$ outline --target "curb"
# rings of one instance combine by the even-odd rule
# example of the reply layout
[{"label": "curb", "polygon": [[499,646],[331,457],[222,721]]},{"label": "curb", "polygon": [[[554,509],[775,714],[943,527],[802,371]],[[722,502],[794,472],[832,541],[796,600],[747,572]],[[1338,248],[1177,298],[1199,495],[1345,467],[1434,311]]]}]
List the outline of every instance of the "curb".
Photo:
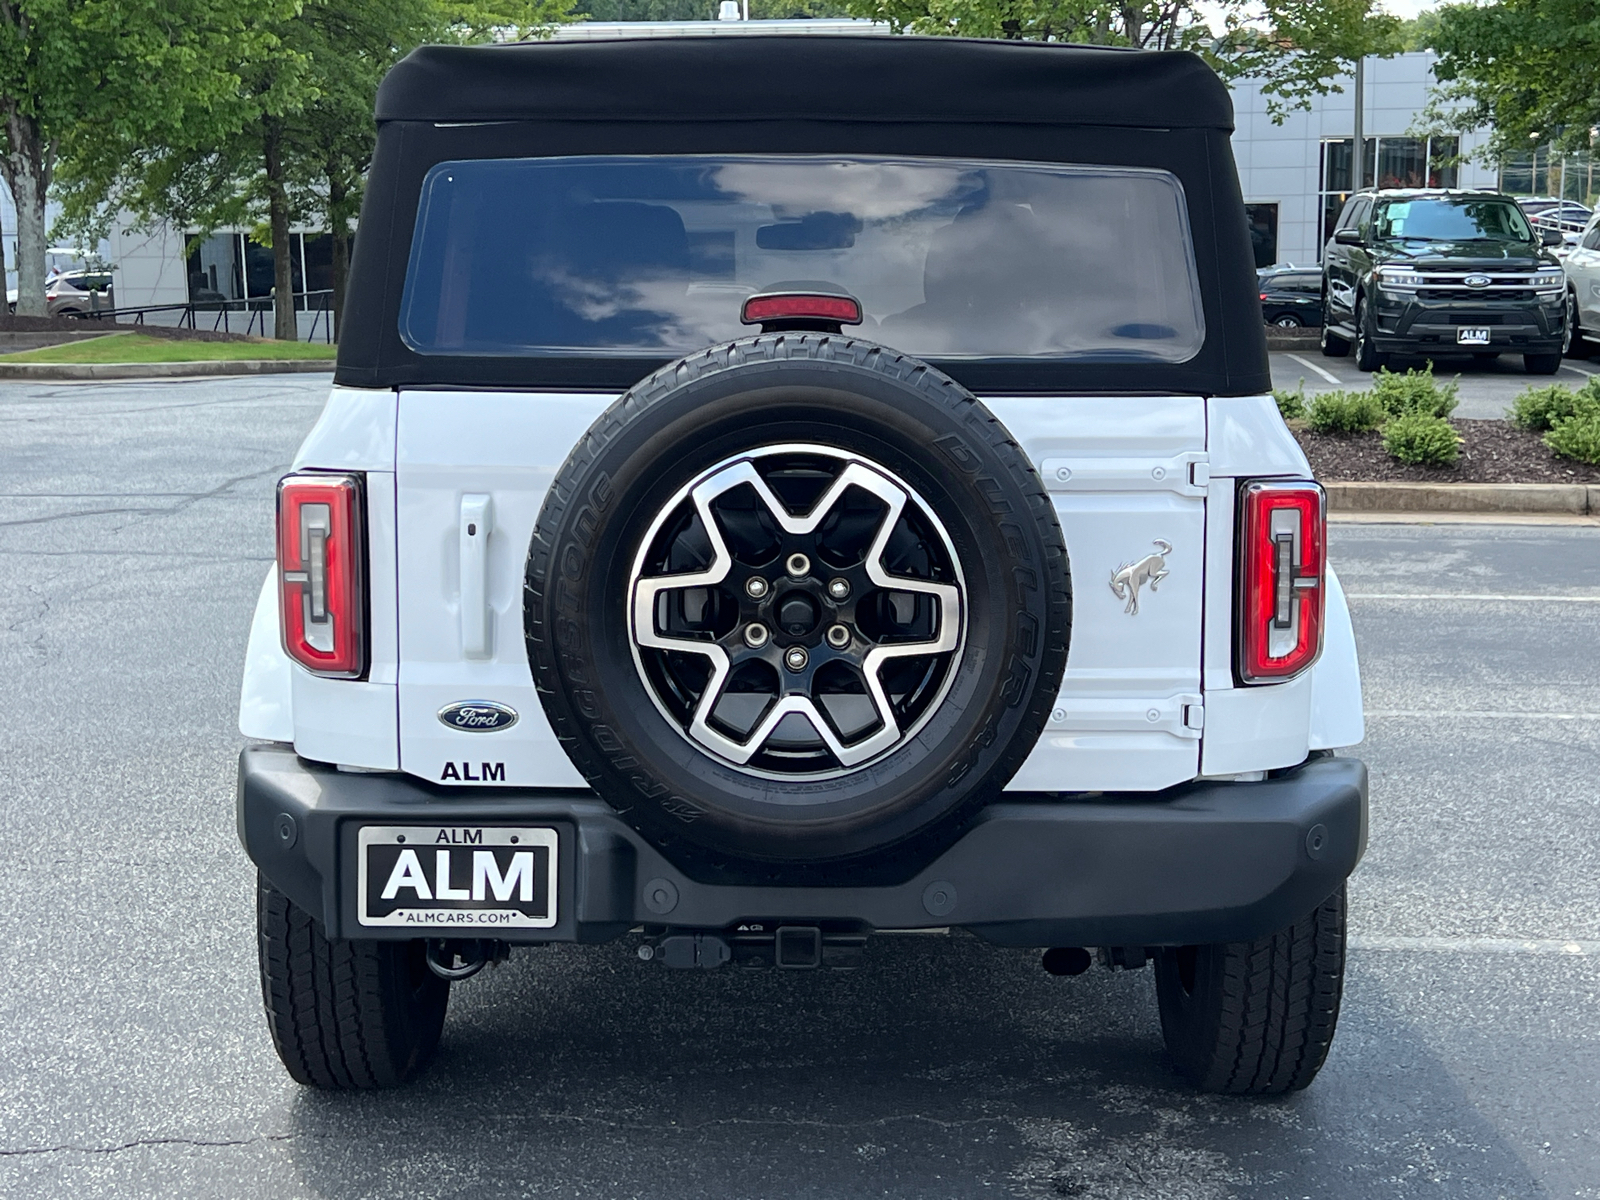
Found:
[{"label": "curb", "polygon": [[99,363],[0,363],[0,380],[20,380],[37,381],[159,379],[204,376],[241,376],[284,373],[332,373],[335,361],[330,360],[255,360],[207,361],[135,364]]},{"label": "curb", "polygon": [[1480,513],[1600,515],[1600,484],[1446,484],[1363,482],[1324,483],[1330,512]]}]

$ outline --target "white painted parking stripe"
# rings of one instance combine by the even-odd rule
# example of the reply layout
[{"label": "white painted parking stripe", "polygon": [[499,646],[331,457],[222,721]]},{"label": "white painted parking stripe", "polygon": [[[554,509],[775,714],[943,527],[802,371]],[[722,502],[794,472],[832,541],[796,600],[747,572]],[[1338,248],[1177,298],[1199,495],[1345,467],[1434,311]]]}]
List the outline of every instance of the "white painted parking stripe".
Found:
[{"label": "white painted parking stripe", "polygon": [[1600,941],[1570,939],[1525,939],[1446,937],[1392,937],[1351,934],[1348,939],[1348,946],[1354,950],[1465,953],[1496,953],[1583,956],[1600,955]]},{"label": "white painted parking stripe", "polygon": [[1506,720],[1600,721],[1600,712],[1559,712],[1472,710],[1366,710],[1363,715],[1369,718],[1421,718],[1434,719],[1457,718]]},{"label": "white painted parking stripe", "polygon": [[1326,381],[1335,385],[1340,385],[1343,381],[1319,365],[1300,356],[1292,353],[1286,353],[1286,357],[1298,363],[1319,375]]},{"label": "white painted parking stripe", "polygon": [[1583,376],[1591,378],[1595,377],[1597,373],[1573,365],[1569,363],[1562,363],[1563,369],[1572,371]]},{"label": "white painted parking stripe", "polygon": [[1345,592],[1346,598],[1353,600],[1469,601],[1525,602],[1600,603],[1600,595],[1521,594],[1463,593],[1364,593]]}]

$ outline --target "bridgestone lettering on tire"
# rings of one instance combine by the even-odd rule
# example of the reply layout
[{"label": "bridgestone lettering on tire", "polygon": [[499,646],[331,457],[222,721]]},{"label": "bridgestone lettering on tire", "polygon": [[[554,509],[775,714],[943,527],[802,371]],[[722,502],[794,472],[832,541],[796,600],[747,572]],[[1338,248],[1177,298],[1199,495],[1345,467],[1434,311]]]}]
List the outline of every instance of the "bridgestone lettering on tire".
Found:
[{"label": "bridgestone lettering on tire", "polygon": [[581,440],[550,488],[530,550],[524,611],[530,662],[548,718],[567,752],[592,786],[643,834],[710,869],[800,866],[852,862],[948,832],[1004,785],[1036,743],[1062,681],[1070,627],[1070,582],[1064,542],[1050,501],[1025,455],[985,407],[938,370],[871,343],[825,334],[772,334],[712,349],[664,368],[620,398]]}]

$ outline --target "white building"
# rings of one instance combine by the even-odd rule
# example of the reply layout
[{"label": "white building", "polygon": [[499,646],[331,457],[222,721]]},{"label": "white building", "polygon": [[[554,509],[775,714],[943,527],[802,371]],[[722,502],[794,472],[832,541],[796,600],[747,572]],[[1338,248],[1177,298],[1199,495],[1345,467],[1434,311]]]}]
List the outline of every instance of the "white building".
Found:
[{"label": "white building", "polygon": [[[1353,79],[1336,80],[1342,91],[1314,99],[1310,110],[1290,113],[1280,126],[1273,123],[1257,84],[1246,82],[1233,88],[1237,127],[1233,142],[1244,198],[1255,236],[1258,265],[1318,263],[1329,225],[1352,187]],[[244,302],[245,314],[229,313],[233,325],[264,307],[272,286],[272,252],[237,230],[220,232],[186,255],[187,237],[175,230],[140,231],[117,221],[99,253],[112,265],[117,306],[183,305],[191,300]],[[1484,138],[1482,134],[1430,139],[1413,133],[1428,98],[1434,54],[1420,51],[1386,59],[1367,59],[1365,75],[1366,182],[1390,186],[1496,187],[1497,171],[1465,161]],[[556,36],[567,39],[706,34],[888,32],[887,26],[848,20],[766,21],[719,20],[714,22],[582,23],[561,28]],[[331,259],[326,237],[297,229],[292,250],[296,291],[331,287]],[[0,229],[6,230],[10,286],[15,281],[14,216],[9,197],[0,186]],[[318,314],[301,313],[302,336]]]},{"label": "white building", "polygon": [[[1280,126],[1273,123],[1258,85],[1250,81],[1233,87],[1236,121],[1233,145],[1260,266],[1281,263],[1316,264],[1334,219],[1354,184],[1351,159],[1354,119],[1353,78],[1346,76],[1334,81],[1344,90],[1314,100],[1310,110],[1291,113]],[[1368,186],[1441,186],[1496,189],[1497,170],[1467,160],[1455,166],[1452,159],[1468,159],[1485,139],[1482,133],[1431,139],[1413,133],[1433,83],[1433,53],[1416,51],[1387,59],[1369,58],[1365,65],[1363,136],[1366,147],[1364,179]]]}]

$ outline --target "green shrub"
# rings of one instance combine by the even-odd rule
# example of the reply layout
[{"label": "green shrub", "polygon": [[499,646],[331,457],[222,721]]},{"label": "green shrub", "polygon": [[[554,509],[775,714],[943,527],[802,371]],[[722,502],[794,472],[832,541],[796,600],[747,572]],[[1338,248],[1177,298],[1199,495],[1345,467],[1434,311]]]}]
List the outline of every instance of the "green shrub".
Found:
[{"label": "green shrub", "polygon": [[1431,361],[1423,369],[1407,369],[1404,374],[1396,374],[1384,368],[1376,372],[1373,391],[1386,416],[1393,418],[1415,413],[1420,413],[1440,418],[1448,416],[1457,405],[1458,380],[1441,385],[1435,381]]},{"label": "green shrub", "polygon": [[1563,385],[1557,384],[1526,388],[1514,401],[1511,419],[1518,426],[1534,432],[1549,431],[1562,421],[1578,415],[1582,411],[1600,408],[1600,377],[1594,377],[1576,392]]},{"label": "green shrub", "polygon": [[1448,421],[1441,417],[1422,412],[1412,412],[1390,419],[1383,428],[1384,451],[1402,463],[1438,466],[1452,465],[1458,459],[1461,439]]},{"label": "green shrub", "polygon": [[1307,408],[1304,393],[1304,378],[1294,391],[1278,388],[1273,389],[1272,393],[1280,413],[1285,421],[1301,419],[1306,418]]},{"label": "green shrub", "polygon": [[1585,407],[1575,414],[1558,421],[1544,439],[1545,443],[1558,454],[1586,463],[1600,465],[1600,403]]},{"label": "green shrub", "polygon": [[1309,421],[1312,429],[1320,433],[1346,434],[1368,432],[1378,427],[1384,419],[1384,410],[1372,392],[1330,391],[1314,396],[1309,407]]}]

